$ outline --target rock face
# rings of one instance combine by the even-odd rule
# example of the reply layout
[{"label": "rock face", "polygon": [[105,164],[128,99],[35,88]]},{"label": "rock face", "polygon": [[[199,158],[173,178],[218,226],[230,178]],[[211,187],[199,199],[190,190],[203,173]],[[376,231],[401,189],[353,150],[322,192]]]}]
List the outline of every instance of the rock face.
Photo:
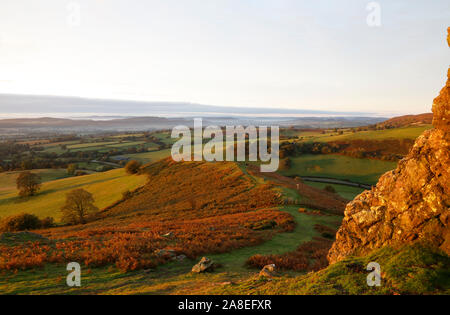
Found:
[{"label": "rock face", "polygon": [[[336,236],[336,240],[328,254],[330,264],[339,261],[351,254],[364,254],[382,246],[424,240],[429,244],[438,247],[450,255],[450,79],[450,69],[448,69],[448,78],[447,83],[433,103],[433,124],[435,128],[426,132],[417,139],[413,147],[406,157],[400,161],[396,169],[383,175],[376,186],[370,191],[364,192],[347,205],[343,222]],[[450,47],[450,27],[448,41]]]}]

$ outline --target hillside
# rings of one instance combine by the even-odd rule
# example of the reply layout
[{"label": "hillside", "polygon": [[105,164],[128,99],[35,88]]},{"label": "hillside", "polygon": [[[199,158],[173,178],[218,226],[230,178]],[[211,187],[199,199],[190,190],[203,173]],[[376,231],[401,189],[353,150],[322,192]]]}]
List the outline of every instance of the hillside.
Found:
[{"label": "hillside", "polygon": [[411,115],[407,115],[395,117],[392,118],[377,124],[377,128],[396,128],[412,126],[417,125],[428,125],[432,123],[433,119],[433,113],[423,113],[425,114]]},{"label": "hillside", "polygon": [[418,125],[431,124],[433,119],[433,113],[422,113],[424,114],[412,115],[407,115],[395,117],[385,121],[377,124],[377,127],[382,128],[396,128],[409,126],[414,125]]},{"label": "hillside", "polygon": [[18,195],[15,183],[15,178],[19,172],[8,172],[0,174],[0,217],[4,217],[24,212],[37,215],[41,218],[49,216],[54,217],[57,222],[61,216],[60,208],[64,204],[66,193],[74,189],[82,187],[93,194],[96,206],[100,208],[104,208],[121,199],[123,192],[127,190],[133,190],[145,184],[146,180],[146,176],[130,176],[122,169],[118,169],[102,173],[96,173],[89,175],[65,178],[55,180],[55,178],[64,177],[67,171],[63,170],[45,170],[31,171],[42,176],[43,183],[39,194],[31,198],[22,199]]},{"label": "hillside", "polygon": [[[330,238],[320,243],[313,241],[314,237],[320,237],[323,229],[335,230],[342,216],[331,214],[337,210],[341,214],[346,201],[335,194],[301,184],[297,192],[295,180],[274,174],[265,178],[256,170],[231,162],[190,162],[176,163],[169,158],[144,166],[149,182],[132,193],[131,197],[112,204],[101,212],[100,219],[84,225],[60,227],[37,231],[44,239],[25,236],[23,242],[13,234],[0,237],[0,269],[25,269],[5,283],[0,275],[0,289],[17,292],[24,289],[30,293],[42,289],[42,282],[35,282],[33,273],[50,272],[52,293],[65,292],[66,288],[58,279],[59,275],[58,268],[68,261],[78,261],[83,263],[84,268],[90,268],[90,278],[94,280],[82,288],[86,292],[98,291],[97,280],[107,278],[112,281],[105,284],[102,292],[111,292],[117,278],[116,269],[126,273],[119,277],[126,280],[119,286],[121,292],[132,292],[135,288],[128,287],[136,276],[152,273],[138,288],[147,292],[158,292],[163,282],[174,292],[203,282],[186,276],[200,255],[206,254],[219,264],[217,277],[226,281],[232,279],[246,279],[256,271],[246,266],[246,261],[252,256],[277,254],[280,258],[296,249],[299,245],[312,246],[320,254],[320,258],[298,257],[311,262],[301,266],[300,272],[328,264],[323,246],[328,249],[331,244]],[[21,283],[22,276],[35,285],[30,287]],[[300,204],[310,205],[303,212],[298,211]],[[315,206],[329,209],[330,213],[316,210]],[[18,285],[6,287],[12,281]],[[46,268],[37,272],[37,267]]]},{"label": "hillside", "polygon": [[[450,257],[434,249],[417,244],[398,248],[386,247],[377,250],[366,256],[360,257],[350,257],[319,271],[296,277],[285,275],[277,278],[269,279],[254,277],[248,280],[224,286],[208,287],[205,293],[212,294],[279,295],[389,295],[450,294]],[[382,278],[381,286],[370,287],[366,285],[367,272],[365,267],[374,260],[382,266]]]},{"label": "hillside", "polygon": [[[272,208],[279,203],[279,198],[269,185],[256,183],[233,163],[175,163],[170,158],[147,166],[148,184],[139,189],[130,197],[112,205],[102,212],[100,219],[85,225],[70,226],[40,231],[39,233],[49,238],[48,243],[42,244],[31,250],[26,243],[21,250],[2,247],[0,258],[0,269],[10,268],[34,267],[46,262],[80,261],[90,266],[100,266],[112,264],[125,271],[153,267],[166,261],[171,257],[156,252],[166,253],[169,249],[192,258],[203,253],[222,252],[241,247],[258,244],[271,237],[273,232],[292,230],[294,226],[291,216]],[[93,189],[94,195],[106,189]],[[110,182],[110,187],[116,186]],[[109,196],[111,191],[105,191]],[[164,237],[168,232],[170,236]]]}]

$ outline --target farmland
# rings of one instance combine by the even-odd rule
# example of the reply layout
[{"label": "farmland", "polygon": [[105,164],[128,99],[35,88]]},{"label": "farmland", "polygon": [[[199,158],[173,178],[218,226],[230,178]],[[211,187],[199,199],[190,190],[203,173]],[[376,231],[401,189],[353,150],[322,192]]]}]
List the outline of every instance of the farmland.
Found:
[{"label": "farmland", "polygon": [[[14,176],[6,174],[0,174],[1,185],[0,192],[0,216],[4,217],[23,212],[34,214],[42,218],[50,216],[55,218],[58,221],[60,217],[60,208],[64,203],[66,193],[76,188],[81,187],[93,193],[97,207],[103,208],[122,198],[122,193],[127,190],[133,190],[145,184],[146,180],[146,176],[133,176],[127,175],[123,168],[102,173],[97,173],[84,176],[66,178],[49,181],[43,183],[40,193],[32,198],[23,199],[19,198],[15,183]],[[64,176],[63,171],[45,171],[43,170],[37,173],[42,173],[44,179],[49,176]]]},{"label": "farmland", "polygon": [[359,128],[348,129],[350,128],[344,128],[337,130],[329,129],[331,130],[311,130],[307,131],[303,130],[299,131],[286,129],[281,132],[281,135],[292,137],[305,141],[311,141],[328,142],[332,141],[355,140],[359,139],[370,140],[401,139],[415,139],[425,131],[431,129],[433,125],[422,125],[418,126],[407,126],[399,128],[376,130],[356,130]]},{"label": "farmland", "polygon": [[282,170],[278,172],[287,176],[313,176],[334,178],[348,180],[361,183],[374,184],[382,174],[395,168],[396,163],[383,161],[364,159],[360,159],[338,155],[305,155],[291,158],[291,167],[287,170]]},{"label": "farmland", "polygon": [[157,161],[167,157],[171,155],[171,150],[170,149],[166,149],[162,150],[154,151],[142,153],[127,154],[123,156],[131,160],[135,160],[139,161],[143,163],[148,163]]}]

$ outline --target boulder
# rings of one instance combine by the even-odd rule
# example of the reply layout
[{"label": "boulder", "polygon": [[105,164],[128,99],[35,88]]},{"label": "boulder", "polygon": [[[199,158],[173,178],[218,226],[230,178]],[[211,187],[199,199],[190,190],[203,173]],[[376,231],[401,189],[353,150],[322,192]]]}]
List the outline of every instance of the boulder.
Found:
[{"label": "boulder", "polygon": [[202,273],[207,271],[211,271],[213,267],[213,263],[214,264],[212,260],[206,257],[203,257],[197,264],[192,267],[192,272],[195,273]]},{"label": "boulder", "polygon": [[277,276],[276,264],[271,264],[269,265],[264,266],[264,268],[260,271],[259,276],[262,277],[271,278]]}]

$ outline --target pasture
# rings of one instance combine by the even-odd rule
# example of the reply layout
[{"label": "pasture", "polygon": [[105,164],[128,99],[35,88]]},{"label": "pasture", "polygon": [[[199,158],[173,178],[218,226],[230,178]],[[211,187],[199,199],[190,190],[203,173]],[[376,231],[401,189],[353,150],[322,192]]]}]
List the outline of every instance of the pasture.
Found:
[{"label": "pasture", "polygon": [[369,184],[375,184],[380,176],[386,172],[395,168],[398,163],[376,160],[364,159],[360,159],[339,155],[303,155],[298,157],[291,157],[291,167],[286,170],[280,170],[279,173],[286,176],[311,176],[324,177],[348,180],[355,182]]},{"label": "pasture", "polygon": [[[43,170],[35,173],[40,173],[44,180],[40,192],[35,196],[27,198],[19,198],[15,183],[15,178],[16,174],[10,174],[6,173],[0,175],[0,218],[24,212],[36,215],[41,218],[51,216],[58,222],[61,216],[60,209],[64,203],[66,193],[77,188],[82,188],[92,193],[94,197],[96,206],[101,209],[110,205],[121,198],[124,191],[138,188],[146,183],[146,176],[128,175],[124,169],[117,169],[111,171],[82,176],[51,180],[52,176],[62,176],[62,170]],[[46,181],[45,178],[46,178],[52,181]]]}]

